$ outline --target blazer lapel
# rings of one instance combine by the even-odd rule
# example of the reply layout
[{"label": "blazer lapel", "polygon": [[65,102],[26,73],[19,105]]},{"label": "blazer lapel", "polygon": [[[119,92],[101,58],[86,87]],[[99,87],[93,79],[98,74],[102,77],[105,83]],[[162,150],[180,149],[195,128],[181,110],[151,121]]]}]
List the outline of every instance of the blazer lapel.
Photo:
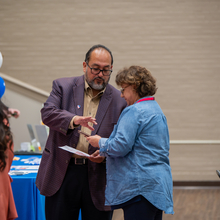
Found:
[{"label": "blazer lapel", "polygon": [[90,134],[94,135],[96,134],[105,115],[110,104],[112,99],[112,95],[111,88],[107,85],[106,89],[100,100],[99,106],[97,110],[96,117],[96,119],[97,125],[95,125],[93,126],[95,130],[91,132],[93,133]]},{"label": "blazer lapel", "polygon": [[84,80],[84,76],[79,78],[78,79],[75,83],[75,86],[73,88],[74,100],[73,98],[74,111],[76,115],[83,116],[84,97],[84,89],[85,85]]}]

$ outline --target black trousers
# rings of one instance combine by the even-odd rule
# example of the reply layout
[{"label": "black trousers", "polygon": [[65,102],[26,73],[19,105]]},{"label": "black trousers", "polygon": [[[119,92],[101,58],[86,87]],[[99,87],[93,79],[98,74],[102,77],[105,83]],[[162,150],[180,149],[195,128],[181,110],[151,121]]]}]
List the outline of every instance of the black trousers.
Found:
[{"label": "black trousers", "polygon": [[47,220],[78,220],[79,210],[81,209],[82,220],[112,220],[112,212],[100,211],[95,207],[92,201],[89,188],[88,179],[88,169],[87,165],[77,165],[73,163],[73,159],[71,159],[67,172],[61,187],[57,193],[50,197],[45,197],[45,211]]},{"label": "black trousers", "polygon": [[147,200],[143,197],[141,195],[141,200],[130,204],[122,207],[122,208],[124,212],[124,219],[127,220],[162,220],[162,210],[158,209]]}]

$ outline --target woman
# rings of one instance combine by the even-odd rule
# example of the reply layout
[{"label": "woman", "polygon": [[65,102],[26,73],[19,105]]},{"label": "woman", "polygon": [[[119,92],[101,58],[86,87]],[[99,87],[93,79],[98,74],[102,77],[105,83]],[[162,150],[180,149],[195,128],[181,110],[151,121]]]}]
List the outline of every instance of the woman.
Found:
[{"label": "woman", "polygon": [[15,206],[11,185],[12,180],[8,174],[10,170],[10,168],[14,154],[13,153],[13,143],[12,136],[9,125],[7,116],[2,108],[0,108],[0,219],[3,220],[12,220],[18,217],[17,212]]},{"label": "woman", "polygon": [[152,76],[150,72],[145,68],[137,66],[132,66],[129,68],[125,68],[116,75],[116,84],[122,87],[121,91],[121,95],[126,101],[128,105],[122,112],[117,124],[109,138],[102,138],[98,135],[87,137],[87,141],[92,145],[101,149],[91,156],[90,161],[94,157],[106,156],[107,167],[106,205],[110,205],[113,209],[118,208],[122,208],[124,212],[124,216],[125,220],[157,220],[162,219],[162,212],[169,214],[173,214],[172,183],[172,179],[171,170],[169,162],[169,133],[166,118],[153,96],[157,92],[156,81]]}]

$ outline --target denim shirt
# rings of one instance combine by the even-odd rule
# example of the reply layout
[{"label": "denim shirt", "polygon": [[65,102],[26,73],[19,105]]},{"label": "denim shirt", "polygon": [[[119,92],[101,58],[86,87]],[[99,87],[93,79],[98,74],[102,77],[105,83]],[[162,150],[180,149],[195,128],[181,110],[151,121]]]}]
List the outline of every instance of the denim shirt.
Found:
[{"label": "denim shirt", "polygon": [[106,156],[107,175],[106,196],[105,205],[118,205],[127,202],[136,196],[141,195],[156,207],[168,214],[173,214],[173,186],[171,170],[169,159],[169,133],[166,118],[160,107],[155,100],[139,102],[125,108],[121,114],[117,124],[109,138],[102,138],[99,140],[100,152],[100,156]]}]

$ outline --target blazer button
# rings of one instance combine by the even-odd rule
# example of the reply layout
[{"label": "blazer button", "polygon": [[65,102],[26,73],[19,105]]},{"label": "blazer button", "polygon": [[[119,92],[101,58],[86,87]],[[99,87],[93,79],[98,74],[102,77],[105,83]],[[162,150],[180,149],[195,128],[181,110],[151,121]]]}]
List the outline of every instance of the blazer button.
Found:
[{"label": "blazer button", "polygon": [[65,134],[66,132],[66,130],[62,128],[60,128],[60,131],[64,132]]},{"label": "blazer button", "polygon": [[67,165],[69,161],[67,159],[66,161]]}]

